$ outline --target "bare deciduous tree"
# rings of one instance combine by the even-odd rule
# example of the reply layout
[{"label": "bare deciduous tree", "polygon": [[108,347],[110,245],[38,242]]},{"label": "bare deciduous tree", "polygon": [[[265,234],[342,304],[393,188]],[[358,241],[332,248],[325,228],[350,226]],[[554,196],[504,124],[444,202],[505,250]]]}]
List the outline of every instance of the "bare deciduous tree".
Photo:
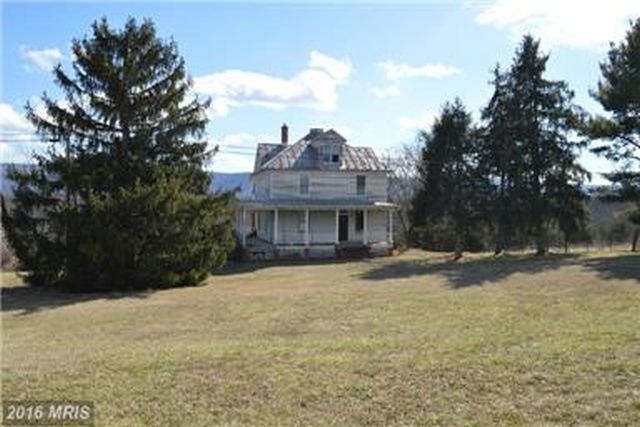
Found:
[{"label": "bare deciduous tree", "polygon": [[400,228],[399,242],[404,245],[411,243],[413,228],[410,218],[411,203],[417,187],[418,179],[417,167],[418,167],[420,155],[420,146],[417,140],[411,143],[403,143],[399,147],[387,150],[383,157],[391,173],[389,181],[389,197],[391,202],[397,205],[396,214]]}]

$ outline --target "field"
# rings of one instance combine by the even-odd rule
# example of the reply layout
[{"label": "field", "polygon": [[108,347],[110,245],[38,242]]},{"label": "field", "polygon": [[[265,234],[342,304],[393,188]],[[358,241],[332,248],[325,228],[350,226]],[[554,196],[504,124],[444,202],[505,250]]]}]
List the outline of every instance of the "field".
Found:
[{"label": "field", "polygon": [[447,255],[410,251],[397,257],[345,262],[286,265],[253,264],[234,267],[211,277],[204,286],[151,292],[92,295],[72,295],[27,288],[11,273],[3,273],[2,330],[2,378],[4,399],[87,399],[96,403],[98,425],[118,426],[301,425],[631,425],[640,421],[640,255],[600,253],[574,256],[551,256],[540,260],[523,254],[494,259],[486,255],[472,256],[454,264]]}]

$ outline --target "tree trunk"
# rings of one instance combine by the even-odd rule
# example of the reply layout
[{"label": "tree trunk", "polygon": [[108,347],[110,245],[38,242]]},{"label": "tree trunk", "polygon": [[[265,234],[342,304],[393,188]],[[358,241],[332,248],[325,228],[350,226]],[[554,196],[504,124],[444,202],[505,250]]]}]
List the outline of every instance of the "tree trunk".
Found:
[{"label": "tree trunk", "polygon": [[408,225],[408,220],[406,220],[404,214],[398,209],[398,217],[402,230],[402,234],[404,237],[404,244],[408,247],[413,246],[413,239],[411,226]]},{"label": "tree trunk", "polygon": [[637,227],[634,231],[633,237],[632,240],[632,245],[631,250],[632,252],[636,252],[637,250],[638,241],[640,238],[640,228]]},{"label": "tree trunk", "polygon": [[462,240],[460,234],[460,233],[457,234],[455,245],[454,260],[458,260],[462,258],[463,250]]},{"label": "tree trunk", "polygon": [[505,250],[506,247],[504,233],[502,225],[498,225],[498,229],[497,238],[494,251],[494,255],[498,255],[502,254]]},{"label": "tree trunk", "polygon": [[505,245],[504,244],[504,239],[502,238],[502,234],[500,231],[497,236],[497,240],[495,244],[494,255],[500,255],[504,250]]},{"label": "tree trunk", "polygon": [[505,217],[504,212],[506,208],[504,204],[505,198],[505,185],[506,177],[504,172],[501,172],[500,181],[500,188],[499,192],[500,196],[500,211],[498,215],[497,232],[497,239],[495,248],[494,255],[498,255],[502,254],[505,250],[506,246],[506,240],[504,226]]},{"label": "tree trunk", "polygon": [[543,256],[547,254],[548,250],[546,238],[543,226],[538,226],[536,231],[536,256]]}]

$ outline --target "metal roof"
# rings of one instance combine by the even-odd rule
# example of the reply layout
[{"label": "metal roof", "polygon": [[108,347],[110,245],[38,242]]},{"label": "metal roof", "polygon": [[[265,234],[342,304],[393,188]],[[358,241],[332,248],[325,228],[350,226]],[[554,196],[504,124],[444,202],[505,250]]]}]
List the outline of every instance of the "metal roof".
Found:
[{"label": "metal roof", "polygon": [[[386,167],[378,158],[371,147],[356,147],[346,144],[344,139],[339,133],[332,129],[325,131],[315,129],[302,139],[290,145],[278,144],[268,144],[262,143],[258,144],[254,168],[254,173],[264,170],[336,170],[347,171],[351,170],[358,171],[387,171]],[[323,144],[337,144],[341,149],[340,161],[339,166],[325,165],[318,149]]]}]

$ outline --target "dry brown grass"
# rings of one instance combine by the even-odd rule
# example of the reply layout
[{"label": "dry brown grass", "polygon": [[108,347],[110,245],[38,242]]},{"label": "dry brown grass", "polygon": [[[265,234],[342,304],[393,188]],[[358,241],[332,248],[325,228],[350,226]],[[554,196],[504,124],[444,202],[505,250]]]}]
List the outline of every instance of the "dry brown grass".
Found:
[{"label": "dry brown grass", "polygon": [[496,260],[485,255],[473,255],[458,263],[450,263],[446,255],[410,251],[398,257],[349,262],[290,265],[244,265],[211,277],[206,286],[149,292],[96,295],[68,295],[23,287],[12,273],[3,273],[2,376],[5,399],[89,399],[97,403],[99,425],[512,425],[631,425],[640,418],[640,256],[601,254],[535,259],[523,254]]}]

